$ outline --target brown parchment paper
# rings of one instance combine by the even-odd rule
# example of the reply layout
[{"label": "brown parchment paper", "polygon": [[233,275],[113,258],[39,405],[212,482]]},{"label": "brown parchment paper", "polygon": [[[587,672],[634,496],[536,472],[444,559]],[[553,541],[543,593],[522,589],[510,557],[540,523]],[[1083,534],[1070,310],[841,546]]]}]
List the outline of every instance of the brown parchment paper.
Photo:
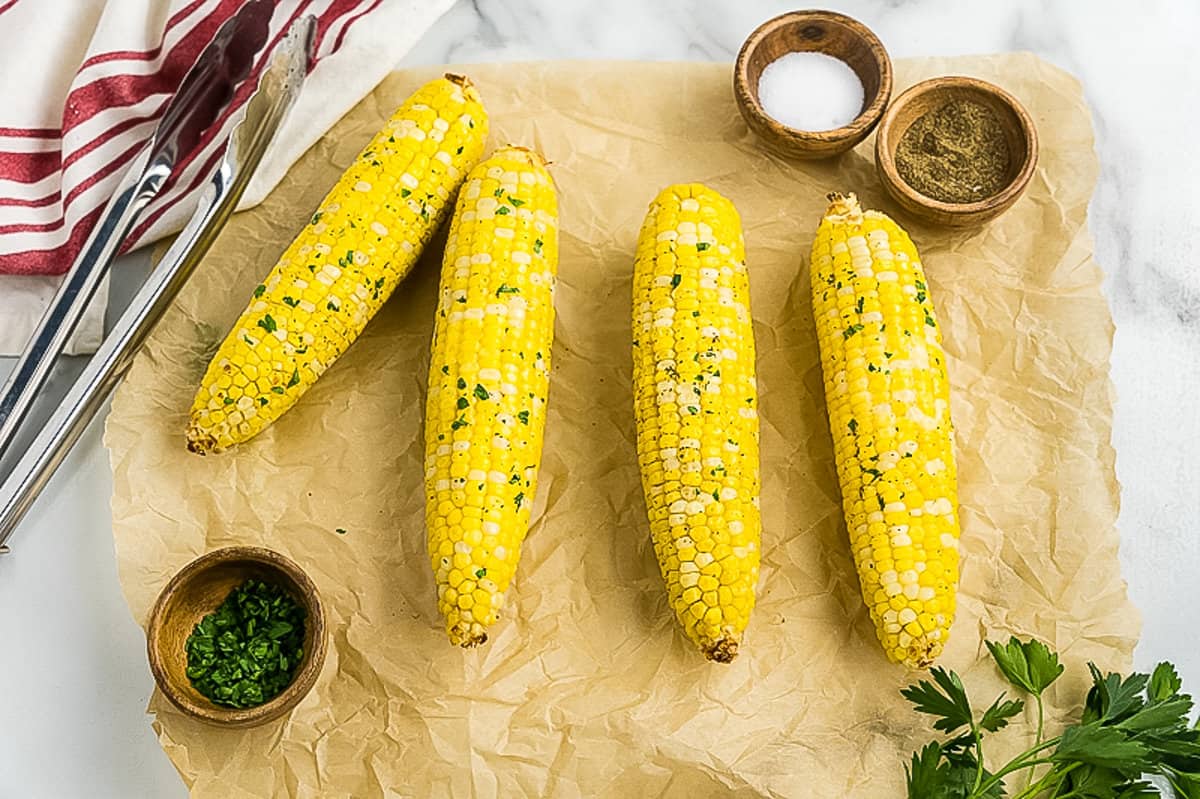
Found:
[{"label": "brown parchment paper", "polygon": [[[493,121],[492,143],[533,144],[550,158],[561,193],[562,250],[547,441],[531,528],[506,618],[483,649],[462,652],[445,642],[425,550],[421,464],[423,400],[440,246],[432,251],[354,345],[290,413],[253,442],[223,456],[201,459],[183,451],[184,420],[204,365],[257,283],[355,153],[406,95],[440,69],[394,73],[303,158],[262,206],[236,216],[149,342],[115,398],[106,433],[114,472],[113,516],[121,579],[135,617],[143,622],[159,589],[179,567],[209,549],[238,543],[270,546],[297,560],[315,580],[330,610],[331,652],[316,688],[286,720],[248,732],[211,729],[181,716],[157,693],[150,706],[163,747],[197,796],[888,797],[902,795],[902,761],[930,732],[897,693],[915,676],[884,661],[863,606],[843,531],[809,298],[807,254],[829,190],[856,190],[868,205],[894,211],[875,180],[869,141],[838,161],[794,165],[764,154],[735,111],[728,64],[546,63],[471,67]],[[1027,104],[1041,131],[1042,160],[1028,193],[1010,212],[983,229],[955,233],[906,222],[924,257],[950,360],[961,486],[964,561],[959,615],[943,663],[963,672],[973,695],[989,699],[1001,686],[981,641],[1013,633],[1040,636],[1062,652],[1070,670],[1050,698],[1052,725],[1081,699],[1088,659],[1110,669],[1128,667],[1139,624],[1118,569],[1108,356],[1113,332],[1084,220],[1097,172],[1088,113],[1076,80],[1030,55],[897,62],[897,91],[926,76],[962,72],[1001,83]],[[630,388],[630,279],[636,235],[648,202],[665,183],[707,181],[734,200],[743,217],[751,277],[761,401],[764,538],[759,600],[740,656],[730,667],[706,663],[675,627],[649,541],[635,457]],[[991,755],[1024,742],[1016,730]]]}]

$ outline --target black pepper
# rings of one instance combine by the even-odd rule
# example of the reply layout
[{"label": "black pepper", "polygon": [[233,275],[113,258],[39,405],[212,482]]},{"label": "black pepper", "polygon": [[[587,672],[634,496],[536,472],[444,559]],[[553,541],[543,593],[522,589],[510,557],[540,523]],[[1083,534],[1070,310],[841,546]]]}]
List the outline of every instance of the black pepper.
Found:
[{"label": "black pepper", "polygon": [[982,200],[998,192],[1010,181],[1011,156],[1004,130],[994,112],[987,106],[968,100],[954,100],[917,118],[903,134],[896,151],[896,164],[902,179],[921,194],[942,202],[967,203]]}]

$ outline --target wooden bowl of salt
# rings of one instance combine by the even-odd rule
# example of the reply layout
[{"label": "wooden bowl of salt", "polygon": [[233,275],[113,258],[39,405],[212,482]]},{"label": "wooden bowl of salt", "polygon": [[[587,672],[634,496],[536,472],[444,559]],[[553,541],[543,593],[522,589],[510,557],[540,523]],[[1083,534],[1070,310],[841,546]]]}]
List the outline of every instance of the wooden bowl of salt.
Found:
[{"label": "wooden bowl of salt", "polygon": [[762,23],[744,42],[735,61],[734,89],[737,105],[748,126],[769,149],[790,158],[817,159],[840,155],[865,139],[877,125],[891,96],[893,83],[891,59],[877,36],[861,22],[836,12],[810,10],[789,12]]}]

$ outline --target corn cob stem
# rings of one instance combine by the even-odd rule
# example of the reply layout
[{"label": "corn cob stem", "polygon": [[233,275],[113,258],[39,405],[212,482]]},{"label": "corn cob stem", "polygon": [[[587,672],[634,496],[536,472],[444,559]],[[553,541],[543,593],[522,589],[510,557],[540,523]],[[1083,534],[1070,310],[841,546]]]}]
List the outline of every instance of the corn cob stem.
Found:
[{"label": "corn cob stem", "polygon": [[300,397],[352,343],[410,270],[452,205],[452,198],[465,174],[482,156],[488,121],[477,92],[466,77],[449,74],[423,86],[403,104],[346,171],[263,282],[210,363],[194,401],[186,434],[188,450],[201,454],[221,451],[258,434],[297,402]]},{"label": "corn cob stem", "polygon": [[652,203],[640,233],[633,280],[633,381],[639,462],[654,547],[667,588],[669,602],[685,632],[709,659],[727,663],[735,657],[754,602],[760,547],[758,431],[754,347],[741,225],[733,203],[702,184],[668,186]]},{"label": "corn cob stem", "polygon": [[943,649],[955,611],[959,531],[953,432],[949,414],[949,384],[940,332],[917,251],[907,234],[883,213],[862,210],[854,195],[833,194],[813,245],[811,267],[813,310],[821,355],[827,405],[848,534],[865,601],[888,659],[917,669],[931,665]]},{"label": "corn cob stem", "polygon": [[428,550],[437,585],[439,605],[451,643],[467,647],[483,644],[502,610],[528,527],[542,447],[554,326],[553,296],[558,255],[557,202],[554,185],[541,156],[523,147],[504,147],[471,171],[458,200],[445,251],[431,356],[425,424],[425,477]]}]

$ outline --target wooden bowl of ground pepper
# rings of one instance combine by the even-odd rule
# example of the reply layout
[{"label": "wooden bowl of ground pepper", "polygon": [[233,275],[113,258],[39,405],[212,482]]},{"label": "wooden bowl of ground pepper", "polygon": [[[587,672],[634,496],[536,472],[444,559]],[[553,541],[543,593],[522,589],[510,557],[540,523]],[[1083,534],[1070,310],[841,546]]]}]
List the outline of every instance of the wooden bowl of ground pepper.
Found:
[{"label": "wooden bowl of ground pepper", "polygon": [[921,221],[959,227],[981,224],[1011,207],[1026,189],[1038,162],[1038,137],[1031,117],[1015,97],[995,85],[970,77],[948,76],[920,82],[902,93],[885,112],[878,129],[875,150],[877,173],[888,192],[902,208]]},{"label": "wooden bowl of ground pepper", "polygon": [[160,690],[181,712],[210,724],[236,728],[256,726],[281,717],[298,704],[315,684],[327,654],[324,611],[315,585],[296,563],[272,550],[255,547],[229,547],[211,552],[189,563],[166,584],[153,607],[147,628],[147,647],[151,669]]}]

